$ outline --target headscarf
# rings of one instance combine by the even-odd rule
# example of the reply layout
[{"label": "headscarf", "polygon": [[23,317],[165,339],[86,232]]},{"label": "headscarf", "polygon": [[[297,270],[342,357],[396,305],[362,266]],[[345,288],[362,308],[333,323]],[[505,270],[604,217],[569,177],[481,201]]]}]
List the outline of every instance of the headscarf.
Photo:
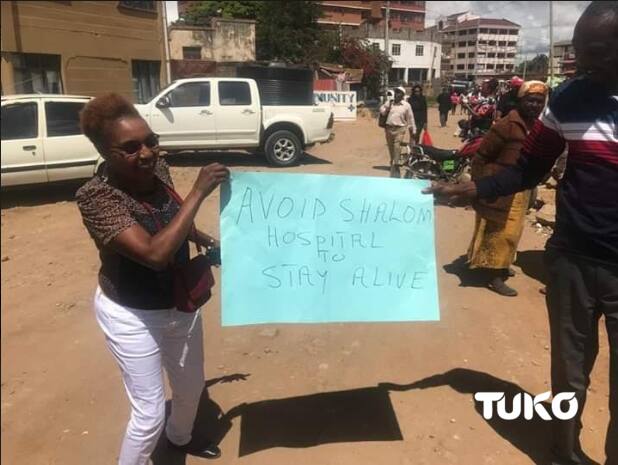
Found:
[{"label": "headscarf", "polygon": [[535,93],[540,94],[547,96],[548,92],[548,88],[546,84],[541,81],[535,80],[525,81],[521,86],[518,92],[518,98],[522,98],[527,95]]},{"label": "headscarf", "polygon": [[516,75],[511,78],[510,83],[511,88],[520,88],[524,81],[523,79]]}]

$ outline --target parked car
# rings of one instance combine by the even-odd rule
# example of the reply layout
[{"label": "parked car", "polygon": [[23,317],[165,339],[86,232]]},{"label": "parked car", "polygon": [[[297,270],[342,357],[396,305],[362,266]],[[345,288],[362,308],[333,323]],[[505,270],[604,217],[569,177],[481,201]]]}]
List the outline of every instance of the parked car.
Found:
[{"label": "parked car", "polygon": [[78,114],[91,97],[52,94],[48,95],[31,94],[3,96],[1,102],[1,187],[31,184],[36,184],[77,179],[84,179],[92,177],[102,160],[92,143],[81,133]]},{"label": "parked car", "polygon": [[159,134],[161,147],[168,152],[187,150],[220,149],[245,149],[261,151],[273,166],[288,166],[298,163],[306,147],[329,140],[333,123],[333,116],[330,110],[324,107],[311,105],[271,106],[261,104],[259,91],[255,80],[242,78],[193,78],[176,81],[162,91],[148,103],[135,106],[155,132]]}]

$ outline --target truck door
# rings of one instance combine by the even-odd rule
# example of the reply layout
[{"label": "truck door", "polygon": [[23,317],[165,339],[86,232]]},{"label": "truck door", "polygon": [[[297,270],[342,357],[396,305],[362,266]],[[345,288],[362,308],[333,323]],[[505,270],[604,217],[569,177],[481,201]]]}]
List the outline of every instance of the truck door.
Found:
[{"label": "truck door", "polygon": [[251,86],[249,81],[235,80],[218,80],[218,87],[217,130],[217,145],[257,146],[259,141],[261,117],[259,103],[259,96],[255,85]]},{"label": "truck door", "polygon": [[47,177],[41,127],[43,118],[41,113],[38,99],[26,100],[26,99],[3,104],[1,108],[1,184],[4,186],[40,183],[47,182]]},{"label": "truck door", "polygon": [[153,131],[159,134],[161,145],[165,148],[202,147],[208,147],[216,144],[216,122],[215,113],[211,103],[211,81],[197,81],[183,83],[172,89],[164,96],[166,106],[159,106],[152,104],[150,111],[150,125]]}]

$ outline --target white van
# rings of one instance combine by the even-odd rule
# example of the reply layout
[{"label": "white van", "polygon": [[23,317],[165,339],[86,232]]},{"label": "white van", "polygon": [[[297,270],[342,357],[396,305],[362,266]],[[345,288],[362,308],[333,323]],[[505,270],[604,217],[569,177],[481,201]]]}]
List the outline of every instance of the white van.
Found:
[{"label": "white van", "polygon": [[92,178],[102,159],[93,145],[81,132],[78,114],[91,97],[51,94],[47,95],[33,94],[4,96],[1,100],[1,187]]}]

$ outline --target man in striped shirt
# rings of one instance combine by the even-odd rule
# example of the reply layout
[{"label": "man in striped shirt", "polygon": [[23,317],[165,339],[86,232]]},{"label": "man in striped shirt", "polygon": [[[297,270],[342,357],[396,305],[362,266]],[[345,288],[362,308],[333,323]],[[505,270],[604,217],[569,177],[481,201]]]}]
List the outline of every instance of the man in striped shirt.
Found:
[{"label": "man in striped shirt", "polygon": [[579,405],[578,415],[572,420],[553,420],[553,465],[571,465],[587,463],[580,446],[581,416],[592,369],[598,350],[598,324],[600,316],[604,314],[610,348],[610,422],[606,439],[606,465],[618,465],[618,132],[618,1],[593,1],[576,24],[573,40],[580,77],[564,84],[553,94],[548,106],[525,141],[518,164],[494,176],[452,186],[437,184],[426,190],[455,201],[504,196],[536,186],[551,169],[566,145],[568,149],[567,168],[558,186],[556,224],[554,233],[547,243],[546,262],[548,273],[547,294],[552,350],[551,378],[554,395],[560,392],[575,392]]}]

